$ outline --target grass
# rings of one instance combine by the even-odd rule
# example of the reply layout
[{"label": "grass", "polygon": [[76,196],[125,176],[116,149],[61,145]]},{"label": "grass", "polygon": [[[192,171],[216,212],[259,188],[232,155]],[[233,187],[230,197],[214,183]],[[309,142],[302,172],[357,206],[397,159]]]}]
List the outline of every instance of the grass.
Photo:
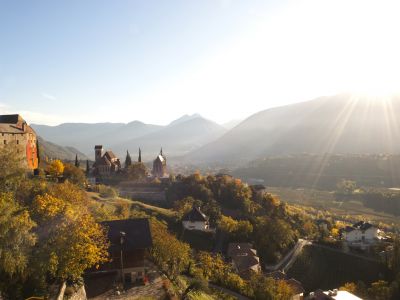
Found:
[{"label": "grass", "polygon": [[347,282],[353,282],[362,281],[367,284],[382,279],[388,276],[387,269],[381,264],[327,249],[311,245],[304,247],[303,252],[288,271],[287,273],[289,277],[294,278],[301,282],[306,291],[309,292],[318,289],[332,289],[342,286]]},{"label": "grass", "polygon": [[370,221],[376,224],[383,223],[391,226],[400,227],[400,219],[393,215],[381,212],[378,212],[366,207],[359,201],[337,201],[333,192],[309,189],[301,189],[268,187],[268,192],[269,192],[277,196],[282,200],[292,205],[305,208],[312,208],[310,211],[315,214],[319,211],[328,212],[336,218],[341,218],[349,221],[362,219]]}]

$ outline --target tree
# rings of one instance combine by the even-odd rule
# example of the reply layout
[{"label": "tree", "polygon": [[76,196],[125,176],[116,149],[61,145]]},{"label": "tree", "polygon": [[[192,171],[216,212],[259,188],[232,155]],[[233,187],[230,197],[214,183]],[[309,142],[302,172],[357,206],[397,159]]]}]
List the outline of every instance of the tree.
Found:
[{"label": "tree", "polygon": [[146,179],[148,174],[146,166],[142,163],[134,163],[128,167],[127,172],[128,178],[135,181],[142,181]]},{"label": "tree", "polygon": [[15,191],[18,186],[25,176],[25,171],[23,165],[23,161],[21,155],[18,154],[18,152],[23,150],[15,144],[7,144],[1,149],[0,154],[0,191]]},{"label": "tree", "polygon": [[150,224],[153,241],[153,246],[150,253],[155,263],[164,271],[171,277],[176,277],[177,275],[188,267],[190,259],[190,249],[189,245],[178,240],[175,236],[168,232],[167,227],[159,221],[152,219]]},{"label": "tree", "polygon": [[130,155],[128,149],[127,152],[125,162],[125,169],[128,169],[132,164],[131,156]]},{"label": "tree", "polygon": [[86,175],[87,177],[90,173],[90,171],[89,160],[86,160]]},{"label": "tree", "polygon": [[85,270],[107,261],[108,253],[108,244],[105,231],[93,218],[89,213],[85,204],[78,200],[69,198],[74,194],[61,189],[57,196],[49,194],[38,195],[32,203],[33,218],[41,229],[38,241],[38,247],[35,248],[34,254],[35,260],[32,264],[38,275],[45,277],[49,274],[55,279],[64,280],[77,280]]},{"label": "tree", "polygon": [[337,183],[337,188],[338,192],[344,195],[351,195],[356,188],[357,186],[355,181],[342,179],[342,180]]},{"label": "tree", "polygon": [[73,183],[78,185],[83,186],[86,180],[85,175],[82,169],[71,164],[66,163],[64,166],[63,177]]},{"label": "tree", "polygon": [[368,295],[372,298],[370,299],[379,300],[385,300],[390,299],[391,295],[391,290],[388,284],[388,282],[382,280],[378,280],[380,281],[374,282],[371,284],[371,288],[368,289]]},{"label": "tree", "polygon": [[54,177],[58,177],[63,175],[64,169],[64,164],[59,160],[54,160],[49,164],[47,168],[47,172],[48,172],[50,176]]},{"label": "tree", "polygon": [[26,268],[32,248],[36,241],[36,237],[32,230],[36,225],[31,219],[28,211],[20,206],[13,197],[11,193],[2,193],[0,196],[0,273],[3,277],[5,274],[11,277],[15,274],[23,274]]},{"label": "tree", "polygon": [[79,168],[80,167],[80,163],[78,159],[78,155],[76,154],[75,160],[75,164],[74,164],[76,168]]}]

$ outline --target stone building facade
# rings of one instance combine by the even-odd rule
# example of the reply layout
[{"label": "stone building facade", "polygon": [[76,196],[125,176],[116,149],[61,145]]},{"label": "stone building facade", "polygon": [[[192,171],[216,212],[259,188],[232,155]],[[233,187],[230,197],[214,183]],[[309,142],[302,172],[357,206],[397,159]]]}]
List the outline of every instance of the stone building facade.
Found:
[{"label": "stone building facade", "polygon": [[16,151],[22,156],[25,167],[30,170],[34,170],[38,168],[39,160],[37,145],[37,137],[35,132],[20,115],[16,114],[12,115],[0,115],[0,149],[8,146],[15,147]]}]

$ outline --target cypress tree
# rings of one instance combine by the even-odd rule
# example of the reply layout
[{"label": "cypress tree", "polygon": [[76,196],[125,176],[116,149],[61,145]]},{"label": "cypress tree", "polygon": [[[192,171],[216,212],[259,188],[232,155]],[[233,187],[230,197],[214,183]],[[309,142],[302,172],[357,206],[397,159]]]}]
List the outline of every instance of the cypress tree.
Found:
[{"label": "cypress tree", "polygon": [[75,162],[75,167],[79,168],[80,165],[77,154],[76,153]]},{"label": "cypress tree", "polygon": [[139,151],[138,162],[141,163],[142,162],[141,155],[141,150],[139,147]]},{"label": "cypress tree", "polygon": [[86,175],[89,175],[90,171],[89,160],[87,160],[86,163]]},{"label": "cypress tree", "polygon": [[125,168],[128,168],[132,163],[132,162],[128,149],[127,152],[125,163]]}]

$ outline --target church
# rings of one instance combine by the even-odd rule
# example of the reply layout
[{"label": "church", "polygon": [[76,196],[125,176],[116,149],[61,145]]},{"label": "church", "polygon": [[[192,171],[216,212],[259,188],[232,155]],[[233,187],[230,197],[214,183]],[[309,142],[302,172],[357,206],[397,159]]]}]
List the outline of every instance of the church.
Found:
[{"label": "church", "polygon": [[28,169],[33,171],[38,168],[39,160],[38,148],[38,144],[37,137],[35,132],[20,115],[16,114],[11,115],[0,115],[0,149],[8,145],[15,147],[22,157],[24,162],[24,166]]},{"label": "church", "polygon": [[154,177],[162,178],[167,176],[167,166],[166,157],[167,156],[163,155],[162,147],[159,154],[153,162],[153,168],[152,173]]},{"label": "church", "polygon": [[96,145],[95,148],[95,162],[93,166],[95,175],[104,176],[106,177],[116,173],[121,169],[121,165],[120,161],[112,151],[106,151],[103,155],[103,146],[101,145]]}]

